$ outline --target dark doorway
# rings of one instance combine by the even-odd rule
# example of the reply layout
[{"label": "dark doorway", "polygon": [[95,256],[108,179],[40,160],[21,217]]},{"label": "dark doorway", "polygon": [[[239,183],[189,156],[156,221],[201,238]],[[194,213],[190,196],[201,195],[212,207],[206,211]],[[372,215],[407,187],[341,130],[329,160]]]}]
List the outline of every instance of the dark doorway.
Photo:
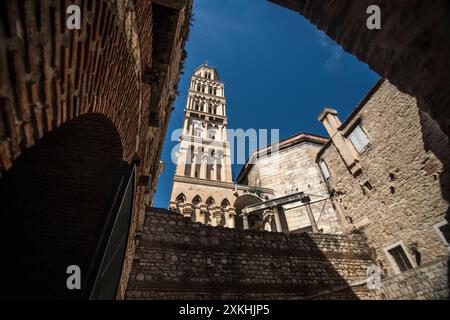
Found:
[{"label": "dark doorway", "polygon": [[[0,179],[1,225],[0,235],[3,256],[1,269],[2,283],[2,294],[10,298],[39,298],[46,299],[87,298],[89,294],[86,280],[99,244],[124,168],[122,143],[115,127],[109,119],[100,114],[90,114],[71,121],[49,133],[35,146],[23,153],[14,163],[13,167]],[[83,286],[81,291],[71,291],[67,289],[67,268],[71,265],[80,266]]]}]

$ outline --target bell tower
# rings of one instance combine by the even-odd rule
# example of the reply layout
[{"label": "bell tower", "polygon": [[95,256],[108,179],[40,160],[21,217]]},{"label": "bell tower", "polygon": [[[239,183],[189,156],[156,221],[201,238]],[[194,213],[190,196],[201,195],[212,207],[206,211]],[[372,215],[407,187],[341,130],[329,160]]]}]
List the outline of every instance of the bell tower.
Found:
[{"label": "bell tower", "polygon": [[193,220],[202,222],[207,224],[234,227],[234,222],[230,221],[229,213],[235,211],[230,207],[233,196],[234,185],[232,179],[230,145],[227,139],[227,109],[224,84],[220,79],[217,70],[213,67],[203,64],[195,70],[191,79],[186,105],[183,128],[177,160],[177,165],[172,192],[170,208],[174,209],[187,216],[191,216]]}]

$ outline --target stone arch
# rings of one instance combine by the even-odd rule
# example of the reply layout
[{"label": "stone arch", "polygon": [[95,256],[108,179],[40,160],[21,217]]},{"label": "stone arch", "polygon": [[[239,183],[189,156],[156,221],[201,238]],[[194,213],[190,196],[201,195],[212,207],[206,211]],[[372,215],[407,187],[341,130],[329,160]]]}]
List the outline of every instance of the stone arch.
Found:
[{"label": "stone arch", "polygon": [[257,196],[249,193],[245,193],[237,198],[234,203],[233,205],[235,209],[236,213],[236,218],[235,222],[237,230],[238,229],[243,229],[242,211],[245,207],[263,202],[263,200]]},{"label": "stone arch", "polygon": [[180,204],[184,204],[186,201],[186,197],[183,192],[182,194],[181,192],[181,194],[177,196],[176,201],[178,205]]},{"label": "stone arch", "polygon": [[215,205],[215,201],[213,197],[211,195],[206,201],[205,203],[208,208],[213,207]]},{"label": "stone arch", "polygon": [[[33,146],[25,151],[15,160],[14,165],[0,180],[0,201],[2,205],[2,221],[0,233],[0,241],[3,253],[9,262],[1,266],[1,273],[9,275],[1,285],[10,297],[69,298],[86,297],[87,291],[68,291],[66,287],[66,268],[70,265],[78,265],[87,279],[88,271],[94,266],[103,231],[124,169],[127,165],[123,160],[124,151],[119,133],[111,120],[101,114],[88,114],[69,121],[50,132]],[[81,288],[88,290],[87,284],[84,280]]]},{"label": "stone arch", "polygon": [[222,208],[225,209],[230,207],[230,203],[227,198],[226,198],[222,200],[221,205]]},{"label": "stone arch", "polygon": [[196,206],[202,203],[202,198],[198,195],[197,195],[193,198],[192,203],[192,204]]}]

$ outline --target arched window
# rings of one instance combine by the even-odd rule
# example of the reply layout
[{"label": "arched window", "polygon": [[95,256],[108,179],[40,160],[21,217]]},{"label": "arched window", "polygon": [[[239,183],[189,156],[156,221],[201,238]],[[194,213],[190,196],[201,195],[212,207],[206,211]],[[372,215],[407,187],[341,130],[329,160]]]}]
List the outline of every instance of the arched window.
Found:
[{"label": "arched window", "polygon": [[210,85],[209,88],[209,94],[213,95],[211,94],[213,94],[213,89]]},{"label": "arched window", "polygon": [[176,199],[177,205],[181,205],[185,203],[186,202],[186,198],[184,194],[182,192]]},{"label": "arched window", "polygon": [[213,90],[213,94],[216,95],[217,95],[217,88],[214,88]]},{"label": "arched window", "polygon": [[200,111],[203,112],[204,112],[205,108],[205,103],[202,102],[200,105]]},{"label": "arched window", "polygon": [[228,208],[230,206],[230,202],[226,199],[224,199],[221,204],[221,207],[224,209]]},{"label": "arched window", "polygon": [[207,207],[209,208],[214,206],[215,204],[215,200],[211,197],[209,197],[206,202]]},{"label": "arched window", "polygon": [[199,84],[197,84],[196,90],[200,92],[201,90],[201,85]]},{"label": "arched window", "polygon": [[195,111],[199,111],[200,109],[200,105],[198,101],[197,100],[194,104],[194,107]]},{"label": "arched window", "polygon": [[197,195],[193,198],[192,203],[194,205],[199,205],[202,201],[201,197],[198,195]]}]

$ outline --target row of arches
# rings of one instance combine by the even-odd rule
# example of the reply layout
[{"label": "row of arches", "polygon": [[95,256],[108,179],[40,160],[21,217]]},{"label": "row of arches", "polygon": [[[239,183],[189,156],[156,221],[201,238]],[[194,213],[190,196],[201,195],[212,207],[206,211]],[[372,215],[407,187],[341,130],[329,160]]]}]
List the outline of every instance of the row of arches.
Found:
[{"label": "row of arches", "polygon": [[[183,192],[177,196],[176,201],[177,205],[184,205],[186,202],[186,197]],[[216,203],[215,199],[211,196],[209,196],[205,203],[208,208],[210,208],[215,207]],[[197,195],[193,198],[191,203],[195,206],[197,206],[204,202],[200,196],[201,195]],[[221,209],[226,209],[230,207],[231,204],[227,198],[224,198],[220,204]]]},{"label": "row of arches", "polygon": [[212,95],[218,95],[218,91],[217,87],[214,87],[210,85],[209,86],[198,83],[195,87],[195,89],[196,91]]}]

